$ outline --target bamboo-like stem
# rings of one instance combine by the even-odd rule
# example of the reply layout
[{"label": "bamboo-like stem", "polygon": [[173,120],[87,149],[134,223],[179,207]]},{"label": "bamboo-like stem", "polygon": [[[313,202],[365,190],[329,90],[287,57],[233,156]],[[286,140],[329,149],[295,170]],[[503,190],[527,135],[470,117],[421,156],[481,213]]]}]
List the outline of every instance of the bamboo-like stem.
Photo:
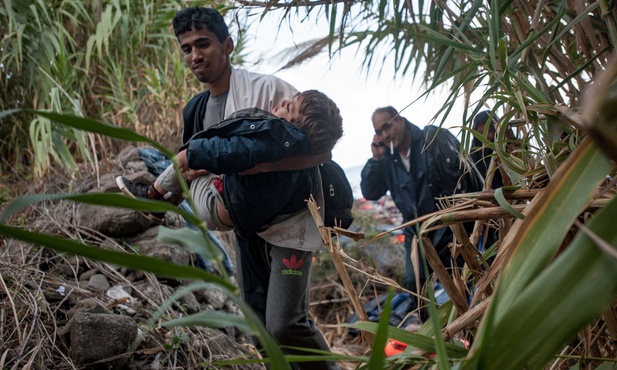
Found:
[{"label": "bamboo-like stem", "polygon": [[617,342],[617,303],[616,303],[603,314],[604,318],[607,325],[607,330],[611,337],[613,341],[613,342]]},{"label": "bamboo-like stem", "polygon": [[599,0],[598,2],[602,12],[602,16],[606,22],[609,32],[609,36],[611,40],[611,45],[617,45],[617,23],[614,16],[612,9],[609,5],[607,0]]},{"label": "bamboo-like stem", "polygon": [[445,340],[449,340],[456,334],[466,328],[474,325],[477,320],[479,320],[484,313],[490,301],[490,298],[480,302],[476,305],[471,308],[466,312],[454,320],[442,330],[442,335]]},{"label": "bamboo-like stem", "polygon": [[468,308],[466,297],[457,289],[456,285],[440,259],[434,247],[428,238],[424,238],[423,241],[424,253],[427,261],[444,288],[457,310],[459,314],[466,312]]},{"label": "bamboo-like stem", "polygon": [[[322,236],[322,238],[331,257],[336,270],[351,301],[359,320],[364,321],[369,321],[368,317],[361,302],[350,278],[346,270],[339,251],[340,249],[340,242],[335,247],[331,237],[331,229],[325,226],[319,212],[318,207],[313,197],[308,200],[308,208]],[[372,343],[372,334],[363,331],[362,336],[365,343]]]}]

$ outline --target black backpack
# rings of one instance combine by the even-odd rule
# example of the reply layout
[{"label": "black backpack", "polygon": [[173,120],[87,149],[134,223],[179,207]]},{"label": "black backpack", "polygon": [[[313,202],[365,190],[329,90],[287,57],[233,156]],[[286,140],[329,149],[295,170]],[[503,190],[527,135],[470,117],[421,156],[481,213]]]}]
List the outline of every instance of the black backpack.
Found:
[{"label": "black backpack", "polygon": [[338,226],[347,229],[353,221],[352,208],[354,202],[353,191],[344,171],[336,162],[330,160],[319,166],[322,182],[324,197],[324,225],[328,227]]},{"label": "black backpack", "polygon": [[440,196],[473,192],[482,190],[483,180],[482,176],[473,167],[469,159],[465,161],[463,166],[461,166],[459,153],[460,145],[459,141],[447,130],[431,125],[424,127],[423,132],[425,139],[425,148],[427,155],[427,162],[429,179],[428,180],[434,196]]}]

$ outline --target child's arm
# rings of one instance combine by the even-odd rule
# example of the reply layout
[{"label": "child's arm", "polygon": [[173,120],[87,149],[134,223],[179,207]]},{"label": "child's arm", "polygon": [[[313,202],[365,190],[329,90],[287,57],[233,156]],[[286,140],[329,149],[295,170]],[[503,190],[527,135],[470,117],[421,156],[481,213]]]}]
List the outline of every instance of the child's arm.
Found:
[{"label": "child's arm", "polygon": [[289,134],[285,136],[273,125],[270,129],[248,134],[225,137],[216,136],[209,138],[190,140],[186,154],[188,161],[188,167],[194,169],[206,169],[215,174],[230,173],[239,173],[252,168],[259,163],[277,162],[291,155],[302,152],[306,152],[307,145],[304,141],[304,134],[298,130],[294,131],[295,137]]},{"label": "child's arm", "polygon": [[265,172],[290,171],[310,168],[314,167],[331,159],[331,152],[320,154],[310,155],[312,154],[297,154],[289,156],[278,161],[260,163],[248,170],[241,172],[242,175],[250,175]]},{"label": "child's arm", "polygon": [[204,169],[190,169],[188,166],[187,151],[186,149],[181,151],[177,154],[177,158],[179,163],[179,167],[182,173],[182,175],[185,181],[190,182],[196,178],[200,176],[204,176],[209,174],[210,172]]}]

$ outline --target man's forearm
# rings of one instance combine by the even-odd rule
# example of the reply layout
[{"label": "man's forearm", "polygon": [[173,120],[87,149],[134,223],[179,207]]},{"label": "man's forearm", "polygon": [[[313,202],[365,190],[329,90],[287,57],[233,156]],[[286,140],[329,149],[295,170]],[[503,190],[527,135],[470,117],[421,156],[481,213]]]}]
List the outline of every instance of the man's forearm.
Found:
[{"label": "man's forearm", "polygon": [[361,181],[360,186],[363,197],[369,200],[379,200],[389,190],[385,178],[385,173],[380,160],[369,159],[361,171]]},{"label": "man's forearm", "polygon": [[329,160],[331,157],[331,152],[323,154],[317,154],[313,155],[307,154],[298,154],[290,156],[278,161],[261,163],[250,169],[240,174],[247,175],[265,172],[272,172],[289,171],[300,170],[314,167]]}]

